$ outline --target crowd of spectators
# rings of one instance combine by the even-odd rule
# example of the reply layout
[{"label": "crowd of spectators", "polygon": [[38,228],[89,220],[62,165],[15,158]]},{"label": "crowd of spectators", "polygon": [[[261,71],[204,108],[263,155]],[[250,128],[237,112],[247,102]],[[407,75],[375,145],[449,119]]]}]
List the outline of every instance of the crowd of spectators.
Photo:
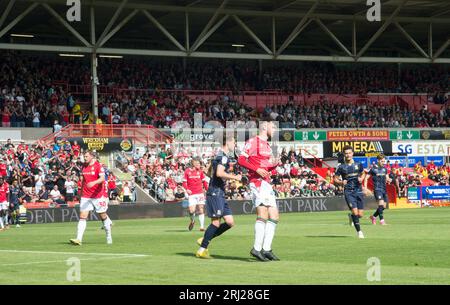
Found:
[{"label": "crowd of spectators", "polygon": [[397,161],[393,164],[388,164],[387,167],[390,172],[391,178],[393,178],[393,183],[396,188],[399,197],[407,197],[407,193],[408,187],[415,187],[423,185],[436,186],[450,186],[450,163],[440,166],[435,165],[433,160],[424,166],[420,161],[411,168],[403,168]]},{"label": "crowd of spectators", "polygon": [[[4,178],[5,182],[11,185],[15,184],[20,190],[17,200],[22,204],[37,204],[43,206],[57,207],[61,206],[74,205],[79,202],[79,191],[81,186],[80,175],[84,161],[83,158],[82,150],[76,141],[72,143],[63,139],[54,141],[56,143],[48,145],[41,143],[29,145],[22,141],[18,144],[14,144],[9,138],[6,143],[0,144],[0,177]],[[118,195],[116,179],[115,175],[104,166],[108,183],[109,195],[109,199],[116,200]]]},{"label": "crowd of spectators", "polygon": [[[123,170],[131,173],[137,183],[149,192],[149,194],[161,202],[169,202],[186,200],[187,194],[182,185],[185,169],[190,166],[190,161],[194,158],[200,159],[202,168],[206,174],[213,151],[208,154],[192,150],[189,154],[183,153],[174,153],[170,147],[154,147],[142,152],[138,150],[131,154],[121,153],[115,157],[122,165]],[[334,169],[329,169],[324,179],[311,170],[308,162],[292,148],[288,151],[282,149],[280,155],[281,165],[271,172],[271,183],[277,198],[316,197],[329,197],[343,194],[343,188],[334,185]],[[449,185],[450,164],[438,166],[431,162],[424,166],[419,163],[412,168],[402,168],[397,161],[392,164],[388,163],[387,167],[394,186],[399,197],[407,197],[407,187],[426,185]],[[238,181],[227,181],[226,198],[236,200],[251,199],[248,186]],[[247,171],[237,166],[234,170],[238,173],[245,175]]]},{"label": "crowd of spectators", "polygon": [[[123,60],[99,59],[99,83],[104,85],[126,89],[147,89],[126,94],[101,95],[99,102],[99,115],[102,122],[111,123],[150,124],[160,128],[169,127],[180,121],[193,121],[193,113],[202,113],[204,121],[218,120],[223,122],[231,121],[244,126],[250,121],[265,115],[277,120],[287,126],[301,128],[420,127],[449,127],[450,108],[448,104],[449,70],[446,65],[426,66],[406,66],[399,71],[396,66],[385,65],[361,65],[339,66],[328,63],[302,63],[286,65],[268,65],[259,72],[258,66],[247,63],[205,62],[200,61],[188,62],[185,67],[177,62],[129,59]],[[0,64],[0,106],[2,126],[7,127],[41,126],[53,127],[56,120],[61,127],[73,121],[77,123],[93,122],[92,115],[83,115],[78,102],[79,97],[74,97],[63,84],[90,84],[89,62],[83,59],[67,60],[57,57],[20,55],[15,52],[2,52]],[[292,103],[267,108],[261,113],[234,100],[226,95],[211,101],[189,97],[179,93],[161,93],[163,89],[184,89],[229,90],[233,91],[279,89],[288,93],[333,93],[342,94],[376,92],[428,92],[432,101],[447,105],[436,115],[425,109],[415,111],[396,105],[376,107],[369,103],[354,105],[337,105],[332,101],[320,100],[313,106],[299,106]]]},{"label": "crowd of spectators", "polygon": [[[171,148],[161,148],[149,148],[146,152],[138,150],[132,154],[121,153],[116,156],[116,160],[120,163],[123,170],[132,174],[136,182],[148,191],[151,196],[162,202],[168,202],[186,199],[187,194],[182,185],[185,171],[190,165],[192,158],[200,158],[202,168],[206,174],[212,154],[199,153],[195,151],[191,154],[179,153],[173,153]],[[309,168],[302,157],[293,149],[288,152],[283,148],[280,157],[282,164],[271,172],[272,185],[277,198],[302,197],[324,197],[339,194],[340,190],[330,183],[331,179],[325,179],[319,176]],[[228,181],[226,195],[227,199],[239,200],[244,199],[251,199],[249,186],[237,181]],[[247,171],[236,165],[232,170],[245,175]]]},{"label": "crowd of spectators", "polygon": [[164,93],[164,94],[112,97],[107,101],[101,100],[99,111],[102,121],[107,122],[112,121],[113,124],[141,124],[152,125],[158,128],[194,127],[194,114],[201,113],[203,127],[215,127],[218,121],[222,126],[247,128],[252,127],[255,121],[268,119],[278,121],[281,128],[410,128],[433,127],[450,127],[450,102],[437,113],[433,113],[425,108],[418,110],[412,110],[398,104],[386,105],[382,107],[374,107],[369,102],[349,105],[339,105],[325,99],[319,101],[313,105],[296,105],[292,101],[282,105],[272,106],[268,105],[260,111],[256,110],[225,95],[212,100],[206,100],[198,97],[194,98],[178,93]]}]

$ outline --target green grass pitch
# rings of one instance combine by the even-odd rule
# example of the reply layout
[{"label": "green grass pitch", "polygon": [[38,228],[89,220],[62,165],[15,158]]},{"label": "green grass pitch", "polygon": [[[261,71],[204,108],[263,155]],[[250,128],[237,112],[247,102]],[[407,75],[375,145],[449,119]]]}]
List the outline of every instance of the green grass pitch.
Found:
[{"label": "green grass pitch", "polygon": [[[215,240],[210,245],[211,260],[197,259],[194,254],[197,249],[196,240],[202,236],[197,224],[192,232],[187,231],[188,218],[177,218],[115,221],[113,228],[114,245],[106,245],[104,233],[99,222],[88,222],[83,245],[79,247],[68,245],[68,239],[75,237],[76,223],[67,223],[36,225],[23,225],[20,229],[15,227],[0,233],[0,284],[235,284],[450,284],[450,208],[431,208],[427,209],[385,210],[387,226],[373,225],[368,221],[369,210],[362,221],[362,229],[367,239],[357,239],[354,228],[348,225],[347,212],[333,212],[282,214],[273,245],[274,252],[282,259],[278,262],[257,262],[248,254],[252,247],[255,215],[235,216],[236,226]],[[367,281],[368,268],[367,260],[376,256],[381,262],[381,281]],[[81,272],[81,282],[67,281],[67,274],[72,265],[67,265],[67,260],[74,257],[80,260]]]}]

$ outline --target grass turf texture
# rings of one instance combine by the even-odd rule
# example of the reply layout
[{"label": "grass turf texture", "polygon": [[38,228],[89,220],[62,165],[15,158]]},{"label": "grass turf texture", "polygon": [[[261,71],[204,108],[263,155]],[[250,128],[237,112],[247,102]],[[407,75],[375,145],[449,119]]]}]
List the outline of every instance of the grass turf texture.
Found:
[{"label": "grass turf texture", "polygon": [[[255,215],[235,216],[236,226],[212,242],[209,247],[213,260],[203,260],[195,257],[197,239],[202,236],[197,223],[192,232],[187,231],[188,218],[129,220],[114,221],[113,230],[114,245],[106,245],[104,231],[100,229],[101,223],[89,221],[82,247],[68,245],[68,240],[75,237],[77,223],[67,223],[36,225],[23,225],[20,229],[15,227],[0,233],[0,284],[215,284],[450,284],[450,262],[448,255],[450,240],[450,207],[407,210],[385,210],[387,226],[371,225],[367,213],[361,222],[366,239],[357,239],[355,229],[349,226],[346,212],[333,212],[282,214],[273,245],[274,252],[282,259],[278,262],[258,262],[249,256],[249,252],[252,247]],[[81,282],[70,282],[65,279],[69,267],[65,261],[73,256],[81,259]],[[367,259],[375,256],[381,260],[381,282],[369,282],[366,276],[368,268]]]}]

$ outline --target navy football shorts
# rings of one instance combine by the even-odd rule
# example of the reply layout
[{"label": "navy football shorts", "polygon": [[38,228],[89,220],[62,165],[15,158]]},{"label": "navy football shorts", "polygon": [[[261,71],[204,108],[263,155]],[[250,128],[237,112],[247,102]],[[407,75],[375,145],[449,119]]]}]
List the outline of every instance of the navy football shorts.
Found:
[{"label": "navy football shorts", "polygon": [[374,195],[377,202],[380,200],[382,200],[386,203],[388,203],[388,197],[386,192],[384,191],[378,190],[374,190]]},{"label": "navy football shorts", "polygon": [[220,218],[228,215],[232,215],[232,212],[228,205],[228,203],[225,198],[222,194],[217,194],[211,193],[213,194],[207,194],[206,199],[206,210],[208,217],[213,218]]},{"label": "navy football shorts", "polygon": [[359,192],[345,192],[345,199],[349,209],[353,209],[355,208],[363,210],[364,209],[364,205],[363,198],[364,196],[362,192],[358,191]]}]

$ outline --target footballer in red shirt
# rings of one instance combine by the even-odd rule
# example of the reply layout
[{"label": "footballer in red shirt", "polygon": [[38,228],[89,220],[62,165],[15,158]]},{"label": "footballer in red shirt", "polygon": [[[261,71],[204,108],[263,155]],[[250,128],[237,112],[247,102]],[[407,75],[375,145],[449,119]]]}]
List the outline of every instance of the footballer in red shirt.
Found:
[{"label": "footballer in red shirt", "polygon": [[195,212],[198,205],[198,214],[200,225],[200,231],[204,231],[204,218],[205,220],[204,211],[205,199],[204,190],[208,190],[208,184],[207,179],[204,173],[201,169],[200,159],[193,159],[191,163],[192,167],[186,169],[184,174],[183,187],[186,191],[188,195],[190,222],[188,227],[189,231],[193,229],[195,222]]},{"label": "footballer in red shirt", "polygon": [[8,228],[7,218],[8,216],[9,206],[8,200],[9,194],[9,186],[7,182],[5,182],[3,177],[0,177],[0,231],[3,231],[5,228],[5,224]]},{"label": "footballer in red shirt", "polygon": [[6,177],[7,175],[7,169],[6,160],[0,160],[0,177]]},{"label": "footballer in red shirt", "polygon": [[261,122],[259,128],[259,135],[252,138],[247,141],[244,148],[244,152],[239,156],[238,161],[239,165],[248,169],[248,175],[253,202],[256,209],[257,218],[255,225],[255,237],[254,246],[250,253],[254,257],[261,261],[274,260],[280,260],[273,253],[271,247],[275,232],[276,226],[279,220],[279,212],[277,207],[275,194],[270,183],[270,172],[279,165],[279,161],[273,157],[273,153],[268,140],[273,137],[275,126],[273,122]]},{"label": "footballer in red shirt", "polygon": [[77,238],[69,241],[74,245],[81,245],[84,232],[86,228],[86,221],[90,211],[95,210],[99,215],[103,222],[103,227],[106,233],[107,244],[112,244],[111,227],[112,222],[106,213],[108,206],[105,196],[105,173],[102,165],[97,160],[94,152],[88,150],[84,154],[85,165],[82,170],[81,181],[82,181],[80,207],[80,218],[77,229]]}]

